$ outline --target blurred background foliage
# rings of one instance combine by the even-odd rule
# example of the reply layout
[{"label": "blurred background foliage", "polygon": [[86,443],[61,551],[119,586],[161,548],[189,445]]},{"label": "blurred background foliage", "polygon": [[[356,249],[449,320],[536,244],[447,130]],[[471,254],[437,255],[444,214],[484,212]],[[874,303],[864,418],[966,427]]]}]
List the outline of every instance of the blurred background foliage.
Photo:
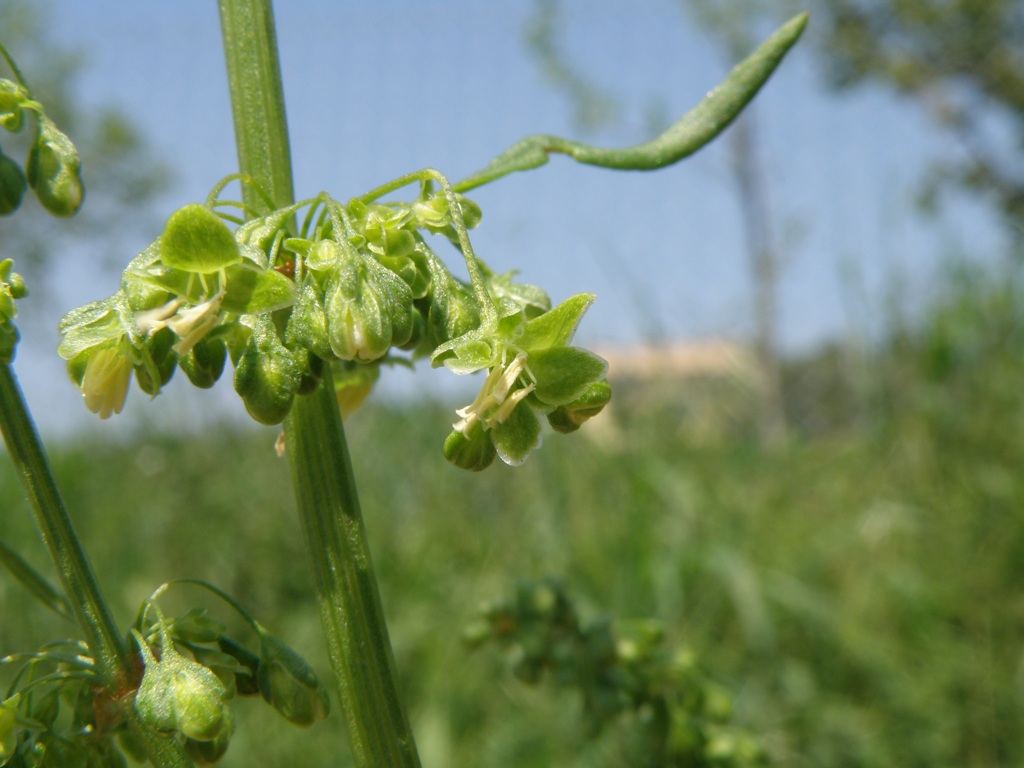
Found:
[{"label": "blurred background foliage", "polygon": [[[785,423],[784,437],[764,438],[765,389],[759,364],[719,372],[631,375],[611,369],[616,396],[610,409],[572,441],[556,436],[525,467],[468,475],[445,464],[439,446],[452,418],[450,403],[373,404],[353,415],[347,425],[396,652],[424,761],[428,766],[615,766],[615,728],[595,742],[585,741],[578,699],[569,691],[526,687],[508,673],[508,660],[491,647],[469,652],[459,638],[482,601],[507,595],[517,577],[558,577],[580,601],[584,617],[660,618],[672,644],[685,646],[733,697],[736,724],[756,735],[777,765],[984,768],[1024,763],[1024,258],[1014,245],[1002,260],[982,266],[972,253],[934,255],[947,266],[927,301],[894,283],[878,339],[840,338],[813,352],[776,360],[778,383],[769,405]],[[274,432],[214,423],[201,433],[140,434],[120,443],[82,437],[51,446],[55,472],[122,625],[160,581],[181,576],[204,578],[227,590],[328,675],[285,463],[274,456]],[[1005,213],[1009,228],[1020,230],[1019,135],[999,144],[977,138],[994,113],[1019,120],[1021,2],[956,0],[818,3],[822,58],[840,87],[873,78],[906,93],[973,148],[973,161],[939,168],[923,185],[929,199],[939,180],[965,184]],[[265,708],[242,704],[228,765],[338,766],[338,715],[311,733],[294,732]],[[94,160],[87,208],[103,198],[104,178],[123,166],[129,182],[113,186],[137,200],[160,179],[159,164],[132,158],[146,146],[122,118],[92,119],[75,137],[119,148],[108,171]],[[0,578],[0,652],[27,650],[72,632],[7,577]],[[3,536],[44,573],[50,572],[11,468],[0,464]],[[583,114],[603,114],[615,100],[559,62],[550,26],[534,41],[556,84],[584,89]],[[41,93],[53,65],[53,97],[74,103],[58,84],[76,64],[61,55],[32,62],[30,46],[21,61]],[[0,10],[5,37],[14,17],[41,36],[26,3],[4,3]],[[3,221],[5,255],[33,250]],[[204,598],[176,592],[181,609]]]}]

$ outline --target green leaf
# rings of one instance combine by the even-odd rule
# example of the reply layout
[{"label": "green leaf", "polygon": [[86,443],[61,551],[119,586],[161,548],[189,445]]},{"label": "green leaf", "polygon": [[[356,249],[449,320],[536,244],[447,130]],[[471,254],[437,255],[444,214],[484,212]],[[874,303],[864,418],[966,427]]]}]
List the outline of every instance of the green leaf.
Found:
[{"label": "green leaf", "polygon": [[65,619],[72,620],[71,610],[64,595],[54,587],[31,566],[15,551],[0,541],[0,561],[15,578],[24,586],[41,602],[47,607]]},{"label": "green leaf", "polygon": [[296,290],[294,282],[279,272],[270,269],[262,272],[239,266],[227,268],[226,292],[221,306],[225,311],[236,314],[257,314],[269,312],[289,306],[295,302]]},{"label": "green leaf", "polygon": [[171,215],[160,238],[160,249],[161,261],[168,267],[203,274],[212,274],[239,262],[241,258],[238,245],[230,229],[214,212],[202,205],[192,204],[183,207]]},{"label": "green leaf", "polygon": [[571,297],[549,311],[526,323],[523,334],[516,342],[518,346],[529,353],[545,349],[566,345],[571,340],[582,317],[596,299],[595,294],[583,293]]},{"label": "green leaf", "polygon": [[527,364],[537,381],[537,386],[533,394],[545,404],[557,406],[574,401],[582,397],[593,383],[605,375],[608,364],[600,357],[586,350],[575,347],[557,347],[552,349],[542,350],[529,355]]},{"label": "green leaf", "polygon": [[532,408],[525,404],[520,404],[513,410],[508,419],[494,427],[490,432],[497,453],[504,462],[512,466],[520,466],[532,451],[540,446],[541,440],[540,423]]}]

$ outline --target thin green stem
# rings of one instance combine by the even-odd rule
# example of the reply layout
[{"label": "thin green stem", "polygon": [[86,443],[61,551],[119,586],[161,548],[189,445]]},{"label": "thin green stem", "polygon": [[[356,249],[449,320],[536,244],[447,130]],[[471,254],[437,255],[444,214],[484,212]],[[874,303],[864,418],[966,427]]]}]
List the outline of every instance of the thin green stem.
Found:
[{"label": "thin green stem", "polygon": [[[324,633],[357,768],[417,768],[419,761],[408,720],[398,695],[393,657],[369,552],[347,446],[331,376],[328,369],[314,394],[297,397],[285,425],[288,454],[297,501],[313,568]],[[270,0],[219,0],[241,173],[251,175],[280,208],[293,204],[290,153]],[[261,201],[247,195],[245,203],[258,211]]]},{"label": "thin green stem", "polygon": [[[59,491],[42,444],[29,413],[16,377],[9,363],[0,364],[0,425],[8,451],[19,475],[37,526],[58,572],[64,593],[81,628],[100,679],[107,690],[117,691],[131,678],[126,662],[128,649],[101,594],[91,566],[77,536]],[[133,708],[127,711],[130,729],[143,743],[152,763],[159,768],[189,768],[192,764],[185,755],[179,742],[156,734],[139,723]]]},{"label": "thin green stem", "polygon": [[57,569],[64,592],[79,623],[103,684],[112,689],[117,685],[127,650],[109,609],[101,594],[92,569],[78,539],[54,478],[44,449],[29,414],[18,383],[9,363],[0,366],[0,424],[9,453],[19,475],[38,529]]},{"label": "thin green stem", "polygon": [[359,504],[354,476],[329,369],[315,393],[297,398],[286,424],[286,447],[320,601],[321,616],[356,764],[361,768],[414,768],[420,765],[411,729],[397,690],[394,661]]},{"label": "thin green stem", "polygon": [[786,54],[799,38],[808,22],[808,14],[802,13],[785,23],[745,59],[735,66],[723,82],[664,132],[653,140],[629,147],[616,149],[597,147],[556,136],[540,134],[527,137],[513,144],[483,169],[452,186],[454,190],[461,193],[495,180],[510,173],[535,168],[547,163],[551,153],[564,153],[580,163],[621,170],[653,170],[668,166],[692,154],[716,137],[735,119],[768,79]]}]

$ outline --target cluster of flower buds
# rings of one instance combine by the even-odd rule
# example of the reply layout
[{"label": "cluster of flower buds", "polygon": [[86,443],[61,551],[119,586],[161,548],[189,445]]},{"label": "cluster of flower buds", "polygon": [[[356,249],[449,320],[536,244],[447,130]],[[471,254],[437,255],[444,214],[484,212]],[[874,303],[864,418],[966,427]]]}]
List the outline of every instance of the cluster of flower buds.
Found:
[{"label": "cluster of flower buds", "polygon": [[577,689],[582,697],[584,723],[591,737],[607,731],[620,714],[633,713],[615,733],[628,757],[623,764],[671,766],[722,766],[728,768],[760,764],[765,754],[754,738],[730,724],[732,709],[729,694],[702,674],[691,650],[666,648],[661,623],[646,619],[618,627],[606,618],[583,625],[570,598],[556,580],[538,582],[520,581],[512,598],[483,606],[479,620],[466,630],[465,639],[473,648],[491,640],[511,651],[514,675],[527,684],[536,684],[546,675],[559,686]]},{"label": "cluster of flower buds", "polygon": [[229,704],[236,696],[260,696],[293,725],[307,727],[328,716],[329,706],[326,691],[307,662],[288,646],[253,621],[260,643],[256,653],[223,633],[223,628],[202,611],[194,610],[171,622],[166,622],[157,610],[157,622],[149,626],[147,635],[158,644],[156,653],[140,629],[132,630],[143,664],[142,678],[133,697],[134,707],[142,723],[155,730],[181,739],[188,754],[197,765],[213,765],[225,754],[234,731],[234,719]]},{"label": "cluster of flower buds", "polygon": [[[219,378],[229,357],[235,366],[234,384],[249,413],[260,423],[278,424],[287,416],[296,396],[313,391],[329,364],[344,411],[358,405],[373,386],[381,366],[424,357],[457,373],[488,372],[477,400],[463,409],[445,446],[446,456],[458,466],[479,471],[496,457],[519,465],[540,442],[540,414],[558,431],[571,432],[606,404],[610,395],[603,359],[568,343],[594,296],[581,293],[553,309],[545,292],[491,271],[473,254],[466,231],[481,220],[477,205],[447,188],[435,192],[436,172],[424,172],[419,198],[410,203],[380,203],[358,198],[344,205],[324,195],[251,219],[232,230],[212,202],[185,206],[170,217],[160,238],[129,264],[116,295],[70,312],[62,321],[60,351],[90,410],[105,418],[122,410],[133,374],[142,390],[155,396],[179,367],[196,386],[209,387]],[[462,252],[471,275],[468,284],[454,277],[427,242],[430,235],[442,235]],[[297,235],[294,223],[302,217],[305,223]]]},{"label": "cluster of flower buds", "polygon": [[21,131],[24,126],[26,112],[34,114],[37,130],[24,166],[0,151],[0,216],[9,215],[18,209],[29,186],[46,210],[55,216],[71,216],[80,209],[84,196],[79,156],[72,142],[46,115],[41,104],[33,99],[28,87],[23,83],[0,78],[0,126],[12,133]]},{"label": "cluster of flower buds", "polygon": [[84,643],[68,641],[50,644],[35,653],[11,655],[0,660],[0,665],[21,665],[14,673],[15,685],[0,698],[0,768],[85,766],[125,768],[125,753],[141,764],[149,758],[128,721],[133,718],[168,738],[177,738],[195,765],[211,765],[223,758],[235,729],[230,705],[236,697],[261,697],[290,723],[306,728],[328,716],[328,694],[307,662],[230,600],[252,626],[259,645],[254,651],[224,633],[224,627],[199,608],[167,621],[152,600],[147,600],[130,634],[138,650],[137,662],[112,691],[101,679]]}]

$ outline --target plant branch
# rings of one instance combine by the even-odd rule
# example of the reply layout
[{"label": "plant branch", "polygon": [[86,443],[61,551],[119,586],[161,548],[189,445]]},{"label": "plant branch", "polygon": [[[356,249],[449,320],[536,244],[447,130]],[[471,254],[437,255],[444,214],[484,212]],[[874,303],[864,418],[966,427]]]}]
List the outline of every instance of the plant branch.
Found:
[{"label": "plant branch", "polygon": [[512,172],[527,170],[547,164],[550,153],[563,153],[580,163],[622,170],[655,170],[672,164],[694,153],[713,139],[728,126],[756,94],[803,32],[809,16],[804,12],[784,24],[749,56],[734,67],[725,80],[697,105],[656,138],[648,142],[620,149],[600,148],[556,136],[540,134],[527,137],[512,145],[482,170],[453,185],[455,192],[464,192],[495,180]]}]

